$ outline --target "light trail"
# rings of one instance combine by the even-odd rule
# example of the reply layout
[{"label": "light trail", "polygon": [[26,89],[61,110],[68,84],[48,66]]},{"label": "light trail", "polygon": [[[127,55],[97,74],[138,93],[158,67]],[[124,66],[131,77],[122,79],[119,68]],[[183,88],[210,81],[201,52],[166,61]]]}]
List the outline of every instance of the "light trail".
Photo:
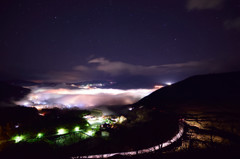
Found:
[{"label": "light trail", "polygon": [[181,138],[184,132],[184,125],[181,121],[179,124],[179,132],[170,140],[168,140],[168,141],[158,145],[156,145],[152,147],[145,149],[133,151],[125,152],[108,153],[106,154],[91,155],[81,156],[77,156],[71,157],[72,159],[85,158],[107,158],[111,157],[115,155],[130,156],[132,156],[140,154],[148,153],[153,152],[166,147],[177,141],[177,140]]}]

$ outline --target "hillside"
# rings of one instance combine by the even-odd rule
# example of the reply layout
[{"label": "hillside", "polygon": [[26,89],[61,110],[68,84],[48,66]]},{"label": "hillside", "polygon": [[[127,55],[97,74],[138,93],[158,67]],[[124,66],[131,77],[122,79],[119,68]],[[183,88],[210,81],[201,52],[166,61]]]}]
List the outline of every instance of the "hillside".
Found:
[{"label": "hillside", "polygon": [[145,97],[133,105],[138,106],[142,105],[150,107],[153,106],[161,106],[162,108],[166,108],[170,106],[174,106],[178,107],[179,106],[188,104],[207,105],[211,104],[212,105],[226,105],[226,104],[234,106],[238,106],[240,102],[240,72],[234,72],[230,73],[212,74],[205,75],[201,75],[193,76],[170,86],[165,87],[160,89]]},{"label": "hillside", "polygon": [[[29,93],[30,93],[30,89],[25,88],[18,86],[11,85],[7,83],[3,82],[0,82],[0,102],[3,103],[3,102],[6,103],[10,103],[14,100],[18,100],[22,98]],[[0,105],[1,107],[2,105],[2,104]]]}]

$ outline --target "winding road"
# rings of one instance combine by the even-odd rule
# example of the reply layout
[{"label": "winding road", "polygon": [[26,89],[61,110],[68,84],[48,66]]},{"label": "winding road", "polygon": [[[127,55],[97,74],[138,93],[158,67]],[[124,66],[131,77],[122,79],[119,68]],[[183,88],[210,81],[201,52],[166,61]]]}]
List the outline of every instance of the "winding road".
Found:
[{"label": "winding road", "polygon": [[72,159],[85,158],[107,158],[111,157],[115,155],[130,156],[132,156],[140,154],[148,153],[153,152],[166,147],[177,141],[177,140],[181,138],[184,132],[184,124],[182,120],[180,120],[179,125],[179,130],[178,132],[172,139],[158,145],[156,145],[152,147],[140,150],[135,151],[123,152],[110,153],[104,154],[93,155],[83,156],[77,156],[71,157]]}]

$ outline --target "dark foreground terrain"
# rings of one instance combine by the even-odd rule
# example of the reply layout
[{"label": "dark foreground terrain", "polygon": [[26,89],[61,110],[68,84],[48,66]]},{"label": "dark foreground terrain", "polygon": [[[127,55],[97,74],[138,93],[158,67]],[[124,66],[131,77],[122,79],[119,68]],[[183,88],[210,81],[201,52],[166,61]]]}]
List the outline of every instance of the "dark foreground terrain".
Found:
[{"label": "dark foreground terrain", "polygon": [[[71,156],[100,154],[104,153],[121,152],[135,151],[147,148],[167,141],[173,137],[178,131],[178,118],[175,114],[171,114],[157,110],[142,108],[128,110],[129,106],[124,106],[116,110],[121,110],[118,112],[124,112],[127,120],[123,123],[109,124],[102,124],[103,128],[93,128],[94,125],[88,124],[84,116],[93,114],[101,117],[103,113],[99,110],[93,110],[89,111],[81,110],[76,108],[72,109],[60,109],[56,108],[52,109],[47,109],[39,111],[35,108],[18,106],[14,105],[11,99],[16,99],[16,96],[25,96],[21,92],[28,89],[25,89],[18,86],[13,86],[6,84],[1,91],[4,93],[9,88],[13,88],[7,97],[1,104],[0,111],[0,158],[70,158]],[[91,137],[83,134],[93,129],[97,133]],[[65,128],[69,132],[65,134],[58,134],[57,131],[61,128]],[[100,132],[109,132],[109,136],[103,137]],[[74,131],[75,125],[79,126],[80,131]]]},{"label": "dark foreground terrain", "polygon": [[137,107],[144,106],[152,109],[156,108],[177,114],[185,119],[186,127],[185,135],[182,141],[181,146],[175,147],[171,150],[159,154],[155,154],[140,156],[143,158],[157,158],[161,156],[165,158],[239,158],[240,142],[240,72],[231,72],[233,73],[214,74],[194,76],[170,86],[165,87],[154,92],[141,100],[134,105]]},{"label": "dark foreground terrain", "polygon": [[[207,158],[225,159],[230,158],[240,158],[239,150],[240,146],[240,72],[234,72],[232,73],[215,74],[194,76],[170,86],[167,86],[156,91],[131,106],[133,110],[128,112],[126,116],[128,120],[122,125],[117,125],[114,129],[110,130],[111,134],[109,138],[104,138],[97,137],[89,139],[70,145],[60,147],[56,146],[52,146],[43,141],[36,144],[22,142],[6,148],[0,155],[1,158],[14,158],[18,157],[31,158],[70,158],[73,156],[100,154],[119,151],[131,151],[149,147],[167,140],[173,136],[177,131],[178,124],[178,119],[183,119],[185,124],[185,129],[183,137],[175,143],[166,148],[150,153],[132,156],[123,156],[117,155],[110,158],[156,158],[171,159],[179,158],[190,159],[194,158],[198,159]],[[27,122],[31,116],[38,116],[38,112],[34,109],[26,111],[25,117]],[[11,116],[16,116],[23,117],[17,113],[10,111]],[[1,118],[1,122],[4,123],[6,119],[12,120],[9,118]]]}]

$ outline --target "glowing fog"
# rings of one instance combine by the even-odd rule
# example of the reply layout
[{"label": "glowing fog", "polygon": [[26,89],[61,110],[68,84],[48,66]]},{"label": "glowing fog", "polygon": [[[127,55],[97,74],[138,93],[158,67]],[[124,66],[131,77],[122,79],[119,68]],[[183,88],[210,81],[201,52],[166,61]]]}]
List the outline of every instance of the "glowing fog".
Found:
[{"label": "glowing fog", "polygon": [[21,105],[32,107],[32,106],[39,109],[56,107],[63,108],[68,107],[66,108],[76,107],[84,109],[89,108],[97,106],[108,105],[118,105],[131,104],[148,95],[157,89],[135,89],[123,90],[119,89],[87,88],[74,89],[60,88],[45,88],[31,87],[31,93],[24,99],[15,103]]}]

